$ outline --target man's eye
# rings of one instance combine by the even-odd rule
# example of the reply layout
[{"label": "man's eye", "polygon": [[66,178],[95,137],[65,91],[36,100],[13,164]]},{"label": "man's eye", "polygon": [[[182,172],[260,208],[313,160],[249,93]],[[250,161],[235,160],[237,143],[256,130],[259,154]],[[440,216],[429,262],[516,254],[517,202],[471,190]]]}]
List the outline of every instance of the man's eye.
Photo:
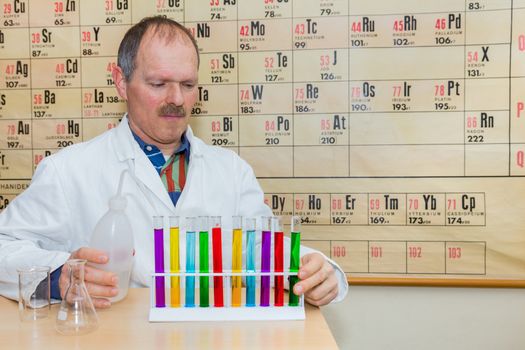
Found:
[{"label": "man's eye", "polygon": [[149,84],[153,87],[161,87],[165,85],[164,83],[151,83]]}]

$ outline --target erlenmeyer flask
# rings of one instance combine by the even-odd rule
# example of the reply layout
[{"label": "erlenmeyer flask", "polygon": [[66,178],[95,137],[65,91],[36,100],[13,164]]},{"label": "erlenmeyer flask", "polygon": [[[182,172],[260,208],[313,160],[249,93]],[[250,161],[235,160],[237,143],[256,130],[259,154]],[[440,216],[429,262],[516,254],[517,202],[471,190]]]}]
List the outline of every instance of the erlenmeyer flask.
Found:
[{"label": "erlenmeyer flask", "polygon": [[69,284],[62,300],[58,313],[56,323],[56,328],[59,333],[67,335],[78,335],[88,333],[94,330],[98,327],[98,318],[90,296],[86,288],[84,281],[84,271],[86,260],[80,259],[67,260],[65,271],[69,271]]}]

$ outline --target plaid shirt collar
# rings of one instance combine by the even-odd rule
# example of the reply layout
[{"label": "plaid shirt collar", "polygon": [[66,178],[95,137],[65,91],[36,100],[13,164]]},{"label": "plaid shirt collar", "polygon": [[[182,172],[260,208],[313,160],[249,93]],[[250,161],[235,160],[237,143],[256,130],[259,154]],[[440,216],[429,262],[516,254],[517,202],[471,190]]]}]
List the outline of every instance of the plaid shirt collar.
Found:
[{"label": "plaid shirt collar", "polygon": [[[166,160],[164,156],[158,147],[154,145],[145,142],[137,135],[131,130],[134,138],[140,147],[150,160],[153,165],[160,175],[161,170],[165,164]],[[186,159],[189,159],[190,148],[190,144],[187,138],[184,133],[181,137],[181,143],[178,149],[173,154],[177,154],[186,153]]]}]

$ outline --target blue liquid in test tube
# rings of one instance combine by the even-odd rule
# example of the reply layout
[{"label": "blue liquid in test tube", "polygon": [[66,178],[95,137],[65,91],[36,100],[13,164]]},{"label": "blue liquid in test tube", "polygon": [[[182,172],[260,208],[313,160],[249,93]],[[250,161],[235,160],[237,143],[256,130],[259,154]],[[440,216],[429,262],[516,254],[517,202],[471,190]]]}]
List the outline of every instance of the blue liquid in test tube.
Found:
[{"label": "blue liquid in test tube", "polygon": [[[255,263],[256,259],[255,246],[256,233],[255,229],[256,225],[256,218],[247,218],[246,221],[247,234],[246,245],[246,272],[256,272]],[[246,276],[246,307],[255,307],[256,291],[256,276]]]},{"label": "blue liquid in test tube", "polygon": [[[187,217],[186,220],[186,273],[195,273],[195,263],[196,241],[196,232],[195,228],[196,224],[196,217]],[[195,276],[186,276],[185,297],[185,307],[195,307]]]}]

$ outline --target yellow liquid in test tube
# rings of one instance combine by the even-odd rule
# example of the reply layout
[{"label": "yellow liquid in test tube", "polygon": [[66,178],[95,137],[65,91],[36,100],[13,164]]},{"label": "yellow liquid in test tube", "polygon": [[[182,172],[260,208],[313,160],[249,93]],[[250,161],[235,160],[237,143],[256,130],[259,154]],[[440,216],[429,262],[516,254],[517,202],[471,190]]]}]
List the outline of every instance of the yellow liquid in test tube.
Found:
[{"label": "yellow liquid in test tube", "polygon": [[[233,232],[232,258],[232,272],[237,273],[242,273],[242,229],[234,229]],[[232,276],[232,306],[237,307],[241,306],[242,290],[242,276]]]},{"label": "yellow liquid in test tube", "polygon": [[[179,257],[179,227],[170,227],[170,269],[172,273],[176,273],[180,272]],[[171,307],[180,307],[180,276],[173,276],[170,278],[171,282]]]}]

